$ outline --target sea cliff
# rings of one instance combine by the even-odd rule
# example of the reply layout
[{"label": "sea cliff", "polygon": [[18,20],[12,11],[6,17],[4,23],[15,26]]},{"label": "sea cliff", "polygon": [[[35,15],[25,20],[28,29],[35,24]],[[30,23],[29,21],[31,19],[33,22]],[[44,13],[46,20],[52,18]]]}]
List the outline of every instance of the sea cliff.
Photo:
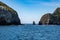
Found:
[{"label": "sea cliff", "polygon": [[0,2],[0,25],[20,25],[21,24],[20,20],[16,11],[7,5],[2,2]]}]

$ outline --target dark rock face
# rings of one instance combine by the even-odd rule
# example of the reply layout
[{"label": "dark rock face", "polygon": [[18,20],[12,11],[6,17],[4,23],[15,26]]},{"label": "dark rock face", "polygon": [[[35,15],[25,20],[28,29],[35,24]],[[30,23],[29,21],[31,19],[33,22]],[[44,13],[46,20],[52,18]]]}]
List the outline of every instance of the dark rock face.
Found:
[{"label": "dark rock face", "polygon": [[39,21],[39,25],[43,25],[41,24],[46,25],[60,25],[60,8],[57,8],[54,12],[53,14],[49,13],[46,14],[42,16],[41,20]]},{"label": "dark rock face", "polygon": [[16,11],[9,7],[5,4],[1,2],[0,3],[0,25],[17,25],[21,24],[20,20]]}]

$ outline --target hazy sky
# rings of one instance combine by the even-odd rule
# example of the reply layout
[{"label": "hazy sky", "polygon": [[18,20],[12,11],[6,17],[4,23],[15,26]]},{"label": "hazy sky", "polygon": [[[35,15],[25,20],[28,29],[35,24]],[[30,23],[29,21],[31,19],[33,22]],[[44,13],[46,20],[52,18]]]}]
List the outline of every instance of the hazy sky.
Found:
[{"label": "hazy sky", "polygon": [[34,20],[37,24],[38,22],[42,16],[43,15],[47,13],[53,13],[54,10],[58,7],[60,7],[60,0],[0,0],[1,1],[3,2],[15,10],[16,10],[19,16],[19,18],[20,18],[22,23],[32,23]]}]

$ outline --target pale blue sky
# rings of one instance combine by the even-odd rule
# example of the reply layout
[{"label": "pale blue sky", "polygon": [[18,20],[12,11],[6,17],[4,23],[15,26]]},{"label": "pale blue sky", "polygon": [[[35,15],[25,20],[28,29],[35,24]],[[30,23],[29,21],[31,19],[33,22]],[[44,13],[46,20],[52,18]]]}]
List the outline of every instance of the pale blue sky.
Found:
[{"label": "pale blue sky", "polygon": [[22,23],[32,23],[34,20],[37,24],[38,22],[42,16],[43,15],[47,13],[51,13],[58,7],[60,7],[60,0],[0,0],[1,1],[3,2],[15,10],[16,10],[19,16],[19,18],[20,18]]}]

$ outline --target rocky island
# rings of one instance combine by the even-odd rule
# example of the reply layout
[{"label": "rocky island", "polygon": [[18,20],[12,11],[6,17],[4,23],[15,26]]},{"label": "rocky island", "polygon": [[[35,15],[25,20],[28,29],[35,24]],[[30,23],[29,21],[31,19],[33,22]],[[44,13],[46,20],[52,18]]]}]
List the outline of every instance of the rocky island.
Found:
[{"label": "rocky island", "polygon": [[60,25],[60,8],[58,8],[52,13],[48,13],[42,16],[42,17],[39,22],[39,25]]},{"label": "rocky island", "polygon": [[0,3],[0,25],[20,25],[21,23],[17,13],[14,9],[11,8],[7,5],[1,2]]}]

